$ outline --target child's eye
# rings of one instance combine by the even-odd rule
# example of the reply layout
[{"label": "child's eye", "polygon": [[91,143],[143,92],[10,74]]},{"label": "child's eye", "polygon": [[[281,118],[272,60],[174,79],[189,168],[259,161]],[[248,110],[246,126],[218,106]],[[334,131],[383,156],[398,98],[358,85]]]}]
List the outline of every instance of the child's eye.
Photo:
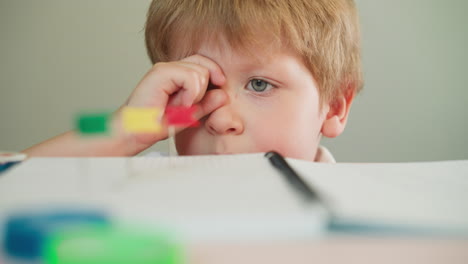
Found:
[{"label": "child's eye", "polygon": [[252,90],[256,92],[264,92],[274,87],[269,83],[263,80],[257,79],[251,79],[248,85],[248,89]]}]

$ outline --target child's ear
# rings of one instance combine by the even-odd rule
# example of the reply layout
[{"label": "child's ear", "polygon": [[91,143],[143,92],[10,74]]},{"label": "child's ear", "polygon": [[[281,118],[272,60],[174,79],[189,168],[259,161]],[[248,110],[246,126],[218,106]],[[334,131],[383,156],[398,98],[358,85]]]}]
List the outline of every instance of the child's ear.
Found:
[{"label": "child's ear", "polygon": [[355,90],[354,85],[348,85],[347,89],[341,94],[336,98],[329,103],[325,108],[327,112],[326,117],[322,126],[321,133],[326,137],[333,138],[339,136],[343,132],[346,125],[350,110],[351,105],[355,96]]}]

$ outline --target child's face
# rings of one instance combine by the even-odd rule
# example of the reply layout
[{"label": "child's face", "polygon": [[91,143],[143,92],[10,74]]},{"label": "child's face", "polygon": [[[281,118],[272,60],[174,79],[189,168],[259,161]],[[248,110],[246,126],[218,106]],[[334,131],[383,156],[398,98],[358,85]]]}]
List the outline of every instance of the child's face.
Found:
[{"label": "child's face", "polygon": [[185,129],[176,136],[176,145],[180,155],[232,154],[239,153],[265,152],[275,150],[288,157],[314,161],[320,138],[321,127],[325,119],[325,111],[319,108],[319,96],[315,80],[313,76],[299,58],[292,53],[285,50],[277,51],[273,56],[264,49],[255,49],[253,54],[257,55],[258,59],[236,51],[226,44],[213,45],[206,43],[201,46],[197,53],[210,59],[217,63],[223,71],[226,78],[226,84],[219,88],[227,93],[229,99],[226,104],[213,112],[202,120],[199,127]]}]

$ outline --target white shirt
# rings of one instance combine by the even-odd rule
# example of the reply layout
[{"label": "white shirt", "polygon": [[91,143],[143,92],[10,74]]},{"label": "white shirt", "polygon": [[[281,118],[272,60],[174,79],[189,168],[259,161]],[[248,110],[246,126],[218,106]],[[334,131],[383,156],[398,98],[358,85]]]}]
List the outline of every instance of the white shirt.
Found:
[{"label": "white shirt", "polygon": [[316,154],[315,161],[315,162],[330,163],[336,163],[336,162],[333,156],[329,150],[325,147],[323,146],[319,146],[319,147]]}]

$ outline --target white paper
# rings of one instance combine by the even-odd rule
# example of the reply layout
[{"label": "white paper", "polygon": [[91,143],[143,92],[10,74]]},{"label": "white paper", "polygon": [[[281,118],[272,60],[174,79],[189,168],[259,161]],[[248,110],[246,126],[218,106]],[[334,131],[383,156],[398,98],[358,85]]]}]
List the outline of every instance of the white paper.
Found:
[{"label": "white paper", "polygon": [[400,226],[412,228],[431,229],[443,231],[452,231],[468,234],[468,161],[452,161],[408,163],[366,164],[312,164],[308,162],[290,160],[291,163],[305,180],[324,194],[332,206],[334,214],[338,221],[396,227]]},{"label": "white paper", "polygon": [[[107,211],[120,221],[139,222],[168,227],[177,231],[187,238],[197,240],[209,239],[310,238],[320,236],[326,222],[326,216],[319,205],[306,206],[284,178],[276,171],[262,154],[246,154],[221,156],[159,157],[113,158],[33,158],[15,167],[5,175],[0,176],[0,215],[20,208],[89,206]],[[354,223],[416,227],[468,232],[468,161],[459,161],[415,163],[363,164],[324,164],[288,159],[293,168],[328,201],[336,220]]]},{"label": "white paper", "polygon": [[102,158],[79,159],[75,158],[52,158],[30,159],[0,179],[0,209],[6,212],[12,209],[45,206],[57,207],[90,206],[107,210],[119,221],[145,223],[166,227],[175,230],[185,238],[195,240],[228,239],[286,239],[309,238],[319,236],[324,229],[327,217],[319,204],[306,205],[278,172],[273,169],[261,153],[247,155],[182,157]]}]

